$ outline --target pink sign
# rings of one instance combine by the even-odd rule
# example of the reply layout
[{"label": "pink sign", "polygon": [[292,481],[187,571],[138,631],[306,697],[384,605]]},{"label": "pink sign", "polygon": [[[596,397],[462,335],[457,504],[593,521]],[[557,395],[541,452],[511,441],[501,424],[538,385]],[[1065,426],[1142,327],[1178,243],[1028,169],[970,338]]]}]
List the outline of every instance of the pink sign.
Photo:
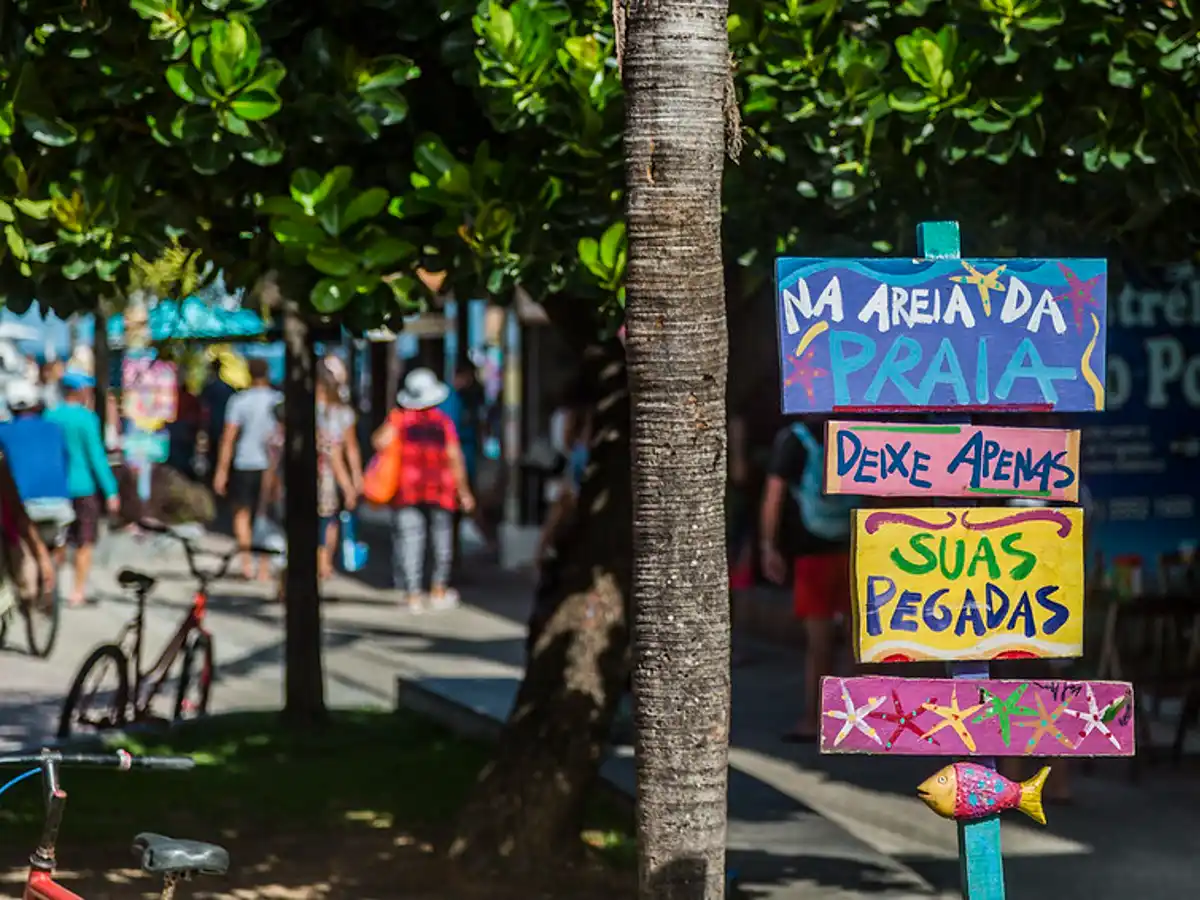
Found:
[{"label": "pink sign", "polygon": [[822,678],[820,752],[936,756],[1130,757],[1135,751],[1133,686],[1124,682],[1041,680],[969,680],[886,677]]},{"label": "pink sign", "polygon": [[136,423],[156,423],[157,427],[175,420],[177,413],[177,377],[175,364],[155,359],[150,352],[128,351],[122,362],[122,410],[124,417]]},{"label": "pink sign", "polygon": [[827,426],[825,489],[829,494],[895,497],[1014,497],[1073,502],[1079,497],[1079,432],[1075,430],[976,426],[964,424],[902,424],[832,421]]}]

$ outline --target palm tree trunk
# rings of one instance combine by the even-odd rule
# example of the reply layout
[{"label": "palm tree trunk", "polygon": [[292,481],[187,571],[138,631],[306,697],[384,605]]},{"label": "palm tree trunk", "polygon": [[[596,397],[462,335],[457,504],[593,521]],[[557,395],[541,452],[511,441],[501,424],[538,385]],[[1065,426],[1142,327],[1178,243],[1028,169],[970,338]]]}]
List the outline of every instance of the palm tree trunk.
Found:
[{"label": "palm tree trunk", "polygon": [[725,103],[729,71],[726,0],[630,0],[625,26],[626,166],[629,261],[627,273],[627,345],[632,412],[632,479],[634,535],[632,608],[640,897],[658,900],[710,900],[724,895],[728,737],[730,702],[730,625],[724,519],[726,457],[725,396],[728,349],[721,250],[721,185],[725,144]]}]

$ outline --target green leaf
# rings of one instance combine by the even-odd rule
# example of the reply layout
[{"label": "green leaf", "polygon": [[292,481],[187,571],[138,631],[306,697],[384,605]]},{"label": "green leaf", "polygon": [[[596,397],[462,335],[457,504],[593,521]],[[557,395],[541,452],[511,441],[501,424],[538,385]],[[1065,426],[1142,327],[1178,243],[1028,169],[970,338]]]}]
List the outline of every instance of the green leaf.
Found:
[{"label": "green leaf", "polygon": [[353,295],[353,291],[332,278],[324,278],[315,285],[310,294],[310,301],[314,309],[319,313],[328,315],[338,312],[347,305]]},{"label": "green leaf", "polygon": [[199,98],[204,98],[204,88],[200,74],[190,65],[186,63],[178,63],[169,67],[166,72],[166,79],[169,85],[176,95],[186,102],[193,103]]},{"label": "green leaf", "polygon": [[599,277],[603,277],[604,271],[600,261],[600,244],[595,238],[585,237],[578,241],[577,250],[580,261],[588,270]]},{"label": "green leaf", "polygon": [[72,281],[77,280],[93,270],[93,261],[89,259],[75,258],[61,268],[62,273],[65,278]]},{"label": "green leaf", "polygon": [[27,131],[35,140],[44,145],[52,147],[65,147],[77,141],[77,132],[70,124],[58,119],[46,119],[34,114],[26,112],[21,115],[23,125]]},{"label": "green leaf", "polygon": [[857,192],[857,188],[853,182],[843,179],[835,179],[831,185],[831,195],[833,199],[838,201],[847,200],[853,198]]},{"label": "green leaf", "polygon": [[414,152],[415,160],[418,170],[434,181],[450,172],[458,163],[454,156],[445,146],[439,138],[431,136],[425,136],[418,141]]},{"label": "green leaf", "polygon": [[268,118],[276,113],[281,107],[281,99],[275,94],[265,90],[247,90],[239,93],[230,105],[231,110],[241,118],[247,121],[260,121]]},{"label": "green leaf", "polygon": [[390,267],[416,254],[417,250],[416,246],[407,241],[391,237],[385,237],[375,241],[368,246],[364,252],[364,261],[367,267],[373,269],[382,269]]},{"label": "green leaf", "polygon": [[256,91],[260,90],[275,93],[287,74],[287,69],[279,60],[272,58],[266,60],[258,70],[255,78],[244,87],[244,91]]},{"label": "green leaf", "polygon": [[280,218],[272,220],[270,224],[271,232],[280,244],[319,245],[327,239],[323,230],[316,223],[301,220]]},{"label": "green leaf", "polygon": [[22,194],[29,192],[29,184],[27,172],[21,160],[16,155],[10,154],[4,158],[3,165],[3,169],[5,173],[13,182],[18,192]]},{"label": "green leaf", "polygon": [[377,89],[399,87],[419,77],[420,69],[412,60],[402,56],[386,56],[373,59],[370,69],[359,74],[357,87],[360,93]]},{"label": "green leaf", "polygon": [[340,230],[344,232],[354,225],[364,220],[372,218],[381,213],[388,204],[389,194],[387,190],[376,186],[359,194],[345,206],[341,214]]},{"label": "green leaf", "polygon": [[299,219],[304,219],[306,215],[302,207],[292,199],[280,196],[267,197],[257,205],[257,211],[261,214],[274,216],[291,217]]},{"label": "green leaf", "polygon": [[281,148],[272,146],[263,146],[250,150],[243,150],[240,154],[245,160],[255,165],[262,166],[271,166],[275,165],[281,161],[283,157],[283,152]]},{"label": "green leaf", "polygon": [[10,223],[15,221],[15,215],[12,207],[6,202],[0,199],[0,223]]},{"label": "green leaf", "polygon": [[323,274],[338,277],[350,276],[357,268],[357,259],[350,251],[336,247],[319,247],[309,251],[306,257],[308,264]]},{"label": "green leaf", "polygon": [[601,237],[599,251],[600,259],[607,271],[612,272],[615,267],[619,253],[625,242],[626,227],[624,221],[618,221],[609,227]]},{"label": "green leaf", "polygon": [[10,251],[16,259],[24,261],[28,259],[28,251],[24,239],[21,234],[12,224],[7,224],[4,228],[5,239]]},{"label": "green leaf", "polygon": [[261,52],[261,46],[257,34],[243,14],[234,14],[223,20],[218,19],[211,22],[209,36],[209,58],[213,72],[222,88],[227,90],[237,87],[256,69]]},{"label": "green leaf", "polygon": [[50,217],[52,210],[52,203],[50,200],[38,201],[34,201],[23,198],[14,198],[13,205],[21,212],[25,215],[37,220],[44,220]]}]

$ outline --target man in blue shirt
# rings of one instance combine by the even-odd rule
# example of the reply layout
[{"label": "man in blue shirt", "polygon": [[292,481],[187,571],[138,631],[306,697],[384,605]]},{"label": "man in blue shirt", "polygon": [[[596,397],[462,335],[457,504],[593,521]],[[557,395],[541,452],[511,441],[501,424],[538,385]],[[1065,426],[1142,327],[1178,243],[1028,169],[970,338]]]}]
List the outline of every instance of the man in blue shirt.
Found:
[{"label": "man in blue shirt", "polygon": [[25,505],[31,520],[44,529],[53,531],[54,539],[46,542],[52,548],[59,545],[58,534],[75,519],[69,490],[67,450],[65,436],[61,427],[42,416],[43,400],[39,386],[25,379],[15,379],[6,386],[5,398],[12,415],[10,420],[0,425],[0,446],[6,455],[19,494]]}]

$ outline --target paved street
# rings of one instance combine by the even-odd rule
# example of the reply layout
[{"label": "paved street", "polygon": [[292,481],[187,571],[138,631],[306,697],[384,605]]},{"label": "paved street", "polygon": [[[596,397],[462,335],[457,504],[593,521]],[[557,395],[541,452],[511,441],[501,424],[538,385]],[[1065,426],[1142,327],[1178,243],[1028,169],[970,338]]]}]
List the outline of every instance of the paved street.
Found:
[{"label": "paved street", "polygon": [[[913,795],[913,787],[929,773],[932,761],[819,756],[814,749],[785,746],[776,737],[791,721],[799,688],[799,662],[782,650],[754,648],[752,663],[736,671],[730,805],[730,860],[745,896],[791,898],[889,898],[958,896],[955,826],[934,817]],[[398,677],[432,695],[496,718],[505,715],[521,672],[524,613],[529,599],[528,580],[481,565],[468,566],[463,588],[470,605],[444,613],[413,616],[398,611],[388,593],[342,576],[333,582],[325,605],[327,693],[330,705],[391,708],[396,702]],[[1195,805],[1200,799],[1200,775],[1152,770],[1139,786],[1128,783],[1126,762],[1106,762],[1093,777],[1076,778],[1076,805],[1048,810],[1050,825],[1042,829],[1022,818],[1006,819],[1004,841],[1010,895],[1027,900],[1071,898],[1165,900],[1194,890],[1194,859],[1200,851]],[[152,641],[165,639],[186,608],[191,585],[179,551],[164,543],[139,544],[129,537],[112,538],[94,582],[100,602],[86,609],[67,611],[59,645],[50,661],[34,660],[10,649],[0,656],[0,746],[34,744],[53,733],[62,696],[88,648],[116,632],[133,608],[113,582],[121,564],[135,564],[161,579],[150,617]],[[213,691],[214,712],[277,706],[281,701],[281,612],[265,587],[233,581],[219,585],[210,607],[220,678]],[[621,747],[605,771],[619,785],[632,784],[630,750]]]}]

